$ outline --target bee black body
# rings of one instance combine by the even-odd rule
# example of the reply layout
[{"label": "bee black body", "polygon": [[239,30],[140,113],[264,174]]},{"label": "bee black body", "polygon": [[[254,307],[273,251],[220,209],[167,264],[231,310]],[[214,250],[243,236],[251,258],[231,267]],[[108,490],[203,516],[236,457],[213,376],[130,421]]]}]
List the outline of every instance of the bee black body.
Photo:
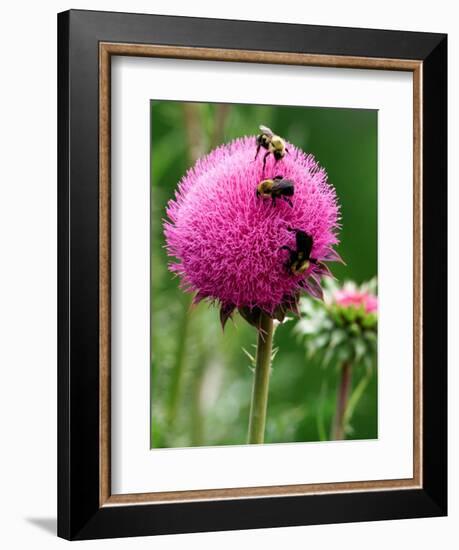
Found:
[{"label": "bee black body", "polygon": [[304,273],[309,267],[311,263],[317,263],[317,260],[311,258],[310,256],[313,244],[313,239],[309,234],[301,230],[294,230],[296,235],[296,249],[292,249],[287,246],[282,246],[281,249],[289,250],[289,258],[286,264],[286,266],[293,275],[298,275]]},{"label": "bee black body", "polygon": [[263,180],[258,184],[256,194],[257,196],[267,197],[271,197],[274,206],[277,198],[283,198],[292,208],[293,205],[290,199],[294,194],[294,183],[290,180],[285,179],[281,176],[278,175],[272,179]]}]

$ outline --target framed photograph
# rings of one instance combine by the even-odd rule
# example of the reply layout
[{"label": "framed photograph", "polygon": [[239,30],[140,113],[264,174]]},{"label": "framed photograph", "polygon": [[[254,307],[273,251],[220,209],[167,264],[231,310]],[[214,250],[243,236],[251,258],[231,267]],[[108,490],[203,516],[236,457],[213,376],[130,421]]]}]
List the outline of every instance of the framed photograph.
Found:
[{"label": "framed photograph", "polygon": [[437,516],[447,514],[447,407],[446,366],[447,37],[436,34],[71,10],[58,15],[58,211],[59,228],[58,395],[58,535],[69,540]]}]

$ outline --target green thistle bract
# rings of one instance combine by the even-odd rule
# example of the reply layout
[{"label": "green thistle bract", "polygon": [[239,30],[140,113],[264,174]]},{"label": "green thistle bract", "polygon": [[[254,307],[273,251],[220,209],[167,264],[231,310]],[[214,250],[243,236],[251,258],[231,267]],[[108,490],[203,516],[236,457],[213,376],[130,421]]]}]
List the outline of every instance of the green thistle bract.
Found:
[{"label": "green thistle bract", "polygon": [[325,281],[324,286],[324,302],[305,297],[300,300],[301,319],[297,322],[295,330],[304,340],[308,355],[317,357],[324,368],[332,364],[339,366],[345,362],[349,362],[356,366],[360,365],[370,369],[375,365],[377,349],[377,311],[376,280],[374,279],[358,287],[355,283],[347,282],[342,286],[338,286],[335,281]]}]

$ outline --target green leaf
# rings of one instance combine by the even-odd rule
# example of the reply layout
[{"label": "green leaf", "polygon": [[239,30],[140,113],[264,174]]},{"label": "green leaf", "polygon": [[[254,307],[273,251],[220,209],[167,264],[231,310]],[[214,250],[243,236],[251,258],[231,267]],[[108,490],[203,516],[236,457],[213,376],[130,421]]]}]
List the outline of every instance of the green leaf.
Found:
[{"label": "green leaf", "polygon": [[323,332],[325,333],[318,334],[315,338],[315,344],[318,349],[327,347],[328,345],[330,340],[330,336],[329,332]]},{"label": "green leaf", "polygon": [[350,360],[352,357],[353,351],[351,345],[347,342],[346,342],[336,347],[336,358],[339,363]]},{"label": "green leaf", "polygon": [[349,329],[350,334],[357,336],[360,334],[360,328],[358,324],[354,322],[350,324]]},{"label": "green leaf", "polygon": [[296,331],[302,334],[307,335],[315,334],[318,330],[318,326],[315,320],[311,319],[302,318],[296,325]]},{"label": "green leaf", "polygon": [[335,349],[333,348],[329,348],[325,350],[323,357],[322,363],[322,367],[328,367],[335,355]]},{"label": "green leaf", "polygon": [[356,338],[353,343],[354,347],[355,360],[356,362],[360,362],[363,357],[365,356],[367,351],[367,347],[364,341],[360,338]]},{"label": "green leaf", "polygon": [[377,342],[377,333],[369,330],[365,330],[363,333],[363,337],[366,338],[364,339],[370,342]]},{"label": "green leaf", "polygon": [[362,319],[362,326],[365,328],[372,328],[376,326],[377,322],[377,314],[375,313],[370,313],[365,315]]},{"label": "green leaf", "polygon": [[364,367],[368,372],[372,372],[373,370],[373,356],[369,354],[368,354],[364,356],[362,360],[362,363]]},{"label": "green leaf", "polygon": [[332,348],[336,347],[336,346],[344,341],[347,337],[347,332],[339,328],[337,328],[332,332],[329,345]]}]

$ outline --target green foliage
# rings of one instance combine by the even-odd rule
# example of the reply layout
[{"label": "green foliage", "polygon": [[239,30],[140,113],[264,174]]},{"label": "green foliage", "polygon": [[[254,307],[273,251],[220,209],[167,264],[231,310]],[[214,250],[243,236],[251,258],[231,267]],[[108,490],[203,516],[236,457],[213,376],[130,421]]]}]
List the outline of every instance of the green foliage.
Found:
[{"label": "green foliage", "polygon": [[[295,332],[302,337],[309,357],[317,356],[318,361],[324,368],[331,364],[339,367],[345,362],[349,362],[355,367],[364,366],[368,369],[375,367],[377,348],[377,314],[373,312],[366,312],[363,305],[355,306],[344,306],[334,301],[334,295],[340,288],[335,281],[325,280],[324,284],[326,301],[322,302],[307,296],[302,297],[300,301],[301,319],[296,323]],[[360,291],[366,291],[370,288],[368,284],[360,287]],[[376,290],[375,285],[372,281],[372,289]]]},{"label": "green foliage", "polygon": [[[305,345],[306,353],[309,358],[314,358],[324,367],[333,366],[338,373],[345,364],[351,365],[354,378],[359,378],[349,399],[344,416],[344,427],[347,434],[352,436],[354,431],[350,423],[355,410],[375,372],[377,352],[377,312],[366,312],[364,305],[343,305],[335,301],[336,292],[342,289],[335,281],[326,280],[324,284],[324,303],[307,296],[301,298],[300,303],[301,318],[296,324],[294,329]],[[362,292],[376,293],[376,279],[357,287],[352,283],[353,288]],[[319,432],[322,438],[324,434],[323,418],[319,420]]]},{"label": "green foliage", "polygon": [[[190,310],[190,299],[178,286],[178,280],[168,271],[162,226],[167,201],[173,197],[177,183],[190,165],[183,102],[154,101],[151,108],[151,447],[244,444],[246,440],[252,379],[250,356],[255,355],[256,331],[237,315],[221,331],[218,309],[202,303]],[[259,124],[265,124],[315,156],[326,169],[330,180],[336,188],[342,207],[342,226],[339,250],[347,265],[331,265],[337,280],[351,279],[360,283],[375,276],[377,269],[377,205],[376,166],[377,112],[364,110],[231,105],[227,113],[225,123],[219,130],[221,142],[257,132]],[[269,443],[326,440],[329,435],[329,427],[334,411],[338,374],[334,368],[322,368],[318,356],[306,357],[303,343],[294,331],[294,323],[290,321],[277,327],[274,345],[278,349],[271,377],[265,442]],[[377,393],[376,376],[372,376],[362,394],[353,416],[353,439],[367,439],[377,437]],[[197,104],[205,140],[204,149],[209,150],[216,134],[217,104]],[[340,332],[333,336],[334,348],[340,347]],[[356,388],[366,371],[361,369],[362,374],[354,378]],[[181,353],[180,344],[187,342]]]}]

